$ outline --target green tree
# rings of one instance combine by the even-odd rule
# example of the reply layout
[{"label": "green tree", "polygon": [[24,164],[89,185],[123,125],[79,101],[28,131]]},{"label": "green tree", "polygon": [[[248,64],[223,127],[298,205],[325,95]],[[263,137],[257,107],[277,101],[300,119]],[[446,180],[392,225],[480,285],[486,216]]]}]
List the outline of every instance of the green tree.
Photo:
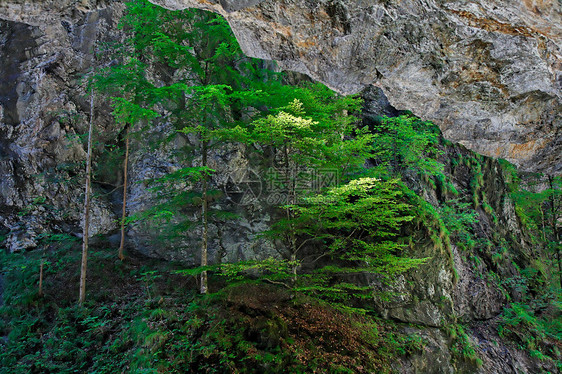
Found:
[{"label": "green tree", "polygon": [[380,124],[374,129],[374,160],[377,166],[382,169],[382,173],[389,173],[395,176],[399,175],[407,169],[415,169],[420,175],[434,176],[443,173],[443,165],[436,159],[442,152],[438,149],[439,139],[439,129],[434,125],[412,116],[402,115],[398,117],[382,117]]},{"label": "green tree", "polygon": [[200,292],[204,294],[208,292],[207,270],[208,262],[209,220],[209,178],[213,175],[213,170],[209,168],[208,159],[210,150],[219,147],[223,142],[234,138],[239,133],[232,125],[233,121],[231,113],[233,107],[246,99],[251,100],[259,94],[258,92],[233,91],[230,86],[222,85],[202,85],[188,88],[190,95],[182,114],[186,126],[179,131],[185,134],[193,134],[197,136],[198,145],[196,154],[202,156],[198,166],[207,172],[201,176],[201,224],[202,228],[201,247],[201,284]]},{"label": "green tree", "polygon": [[125,229],[127,206],[128,176],[128,165],[130,146],[130,140],[132,136],[143,132],[143,128],[135,129],[142,122],[149,123],[153,119],[158,117],[158,113],[152,109],[157,100],[154,94],[155,87],[149,82],[144,73],[147,65],[132,57],[125,65],[118,65],[103,69],[94,77],[94,83],[97,89],[110,96],[115,120],[115,138],[119,138],[120,133],[124,139],[125,145],[125,156],[123,162],[123,189],[121,227],[121,239],[118,251],[118,257],[122,260],[124,259]]},{"label": "green tree", "polygon": [[[172,137],[194,135],[196,144],[183,155],[174,155],[183,159],[186,167],[157,180],[170,191],[175,191],[178,197],[157,205],[145,214],[160,218],[166,217],[175,224],[175,233],[194,225],[189,218],[180,219],[181,211],[190,205],[199,204],[201,211],[199,222],[202,228],[201,243],[201,268],[207,267],[209,212],[209,199],[213,199],[214,192],[209,188],[213,171],[208,165],[209,152],[223,144],[228,137],[228,127],[255,111],[251,105],[262,96],[261,91],[252,86],[253,82],[260,82],[268,76],[276,76],[264,69],[260,69],[258,61],[244,56],[225,19],[215,14],[194,10],[169,12],[144,0],[134,0],[126,3],[127,11],[120,24],[128,36],[123,43],[113,48],[114,54],[123,62],[105,70],[98,78],[98,85],[114,95],[116,115],[125,130],[139,123],[156,117],[154,109],[167,114],[160,118],[172,124],[178,132]],[[206,269],[201,275],[201,293],[207,293]],[[161,198],[170,194],[162,194],[163,190],[156,186],[152,190],[158,190]]]},{"label": "green tree", "polygon": [[300,289],[309,292],[319,293],[320,297],[330,297],[336,300],[347,299],[351,294],[355,297],[373,297],[372,287],[358,285],[352,281],[359,274],[376,274],[384,281],[389,282],[398,274],[424,263],[427,259],[414,259],[402,256],[401,252],[409,246],[400,237],[403,226],[413,220],[411,206],[406,203],[399,181],[395,179],[386,181],[370,177],[354,179],[345,184],[330,189],[324,193],[308,198],[304,204],[291,206],[299,220],[295,231],[302,242],[309,241],[308,246],[321,249],[309,252],[308,262],[318,264],[314,272],[303,280]]},{"label": "green tree", "polygon": [[286,251],[284,255],[290,262],[292,267],[293,281],[297,279],[298,255],[304,243],[299,243],[294,207],[306,196],[314,192],[313,177],[314,173],[331,168],[341,176],[348,176],[362,169],[365,161],[370,155],[370,135],[357,126],[357,118],[348,114],[356,109],[360,102],[354,98],[340,99],[333,94],[327,95],[316,87],[315,89],[295,90],[296,95],[308,101],[309,112],[300,100],[296,99],[276,114],[272,114],[254,121],[247,131],[240,131],[245,142],[257,143],[270,148],[270,162],[275,172],[270,178],[277,179],[285,196],[279,207],[282,212],[282,217],[267,234],[272,238],[281,238]]},{"label": "green tree", "polygon": [[134,103],[123,98],[113,97],[113,114],[117,125],[119,125],[126,129],[125,138],[125,154],[123,176],[123,184],[122,215],[120,224],[121,236],[120,244],[118,252],[118,257],[124,261],[125,232],[127,200],[128,176],[128,162],[129,156],[130,130],[131,126],[142,121],[149,121],[158,116],[158,113],[152,110],[144,108]]},{"label": "green tree", "polygon": [[[373,149],[373,135],[352,115],[359,110],[362,102],[355,97],[340,97],[321,85],[291,87],[281,84],[276,74],[262,68],[256,60],[244,57],[225,20],[219,16],[192,10],[172,13],[165,12],[144,0],[135,0],[127,3],[127,13],[122,24],[131,35],[119,49],[123,63],[109,68],[100,80],[106,87],[113,87],[118,91],[121,123],[131,126],[147,118],[133,115],[138,108],[166,113],[162,119],[174,125],[180,136],[185,136],[191,146],[185,156],[186,166],[155,181],[153,191],[164,201],[143,215],[168,220],[178,235],[195,226],[201,227],[201,293],[207,293],[209,223],[217,215],[209,210],[209,201],[219,198],[219,193],[211,188],[214,170],[209,167],[209,155],[227,142],[239,141],[248,144],[259,144],[262,150],[267,149],[270,165],[282,170],[282,182],[286,197],[279,207],[280,219],[268,234],[282,239],[294,282],[297,276],[299,253],[310,239],[303,239],[298,226],[303,217],[296,209],[312,191],[303,191],[298,184],[311,183],[310,169],[333,168],[346,181],[370,174],[364,166],[367,159],[377,156]],[[146,73],[154,66],[164,66],[164,73],[150,77]],[[200,212],[196,217],[185,213],[198,204]]]}]

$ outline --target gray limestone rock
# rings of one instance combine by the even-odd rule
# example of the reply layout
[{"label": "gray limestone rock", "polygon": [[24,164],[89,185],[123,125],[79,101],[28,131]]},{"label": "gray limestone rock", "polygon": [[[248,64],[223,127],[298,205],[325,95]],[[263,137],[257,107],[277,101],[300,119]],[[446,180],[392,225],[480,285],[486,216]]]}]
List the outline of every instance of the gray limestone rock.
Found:
[{"label": "gray limestone rock", "polygon": [[448,139],[461,143],[478,153],[511,161],[525,170],[562,173],[562,51],[562,4],[556,0],[541,1],[525,0],[438,1],[320,0],[280,0],[235,2],[211,0],[152,0],[158,4],[173,9],[196,7],[221,13],[227,18],[244,50],[250,56],[278,61],[281,68],[302,72],[343,93],[354,93],[371,84],[381,87],[394,107],[413,111],[417,115],[439,125]]},{"label": "gray limestone rock", "polygon": [[[119,32],[116,28],[116,23],[122,10],[122,6],[83,12],[75,10],[68,12],[68,23],[51,24],[47,22],[37,26],[19,22],[0,20],[0,214],[2,218],[2,225],[10,230],[7,245],[12,251],[36,247],[39,235],[52,230],[63,222],[71,223],[73,233],[78,234],[82,215],[84,171],[83,164],[86,155],[83,142],[77,136],[86,132],[89,114],[89,105],[85,97],[84,84],[81,80],[92,67],[94,42],[109,38],[115,40]],[[107,201],[102,198],[94,198],[92,205],[92,218],[90,230],[92,235],[108,233],[116,228],[116,217]],[[96,100],[95,121],[99,135],[113,122],[107,115],[106,104],[101,100]],[[32,10],[28,2],[21,2],[21,6],[30,7],[30,11],[19,15],[30,16],[36,12],[38,17],[47,17],[50,9]],[[57,2],[44,2],[47,7]],[[0,7],[10,6],[4,2]],[[100,191],[96,186],[94,193]]]}]

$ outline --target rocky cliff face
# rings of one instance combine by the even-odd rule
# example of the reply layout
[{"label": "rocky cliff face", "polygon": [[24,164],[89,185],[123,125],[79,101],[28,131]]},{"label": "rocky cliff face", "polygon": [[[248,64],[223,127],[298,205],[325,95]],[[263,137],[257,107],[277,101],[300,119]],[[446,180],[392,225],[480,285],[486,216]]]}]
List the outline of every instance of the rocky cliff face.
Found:
[{"label": "rocky cliff face", "polygon": [[[45,232],[46,227],[54,227],[66,232],[80,233],[80,208],[82,201],[82,164],[85,158],[84,144],[77,135],[86,132],[89,109],[89,103],[84,91],[83,77],[90,71],[94,63],[92,51],[95,42],[116,38],[115,23],[119,18],[121,7],[115,7],[88,12],[73,10],[68,19],[54,24],[47,23],[40,26],[11,21],[0,21],[0,223],[10,231],[7,246],[12,250],[35,247],[38,235]],[[107,202],[102,199],[95,199],[92,226],[93,234],[106,233],[115,227],[114,217]],[[97,108],[96,124],[101,133],[112,122],[104,106]],[[95,105],[104,104],[98,100]]]},{"label": "rocky cliff face", "polygon": [[[399,277],[391,290],[397,295],[383,302],[377,301],[375,307],[384,318],[410,324],[406,331],[424,338],[426,345],[422,352],[400,362],[396,367],[399,373],[531,373],[558,370],[550,363],[535,360],[522,350],[515,349],[498,335],[498,327],[507,302],[521,302],[523,296],[519,287],[522,281],[521,269],[534,269],[541,254],[536,251],[517,215],[507,185],[511,177],[496,160],[475,154],[461,145],[444,142],[440,160],[444,165],[444,170],[458,194],[442,185],[435,186],[414,175],[405,175],[404,180],[408,186],[439,212],[444,222],[452,218],[456,221],[461,220],[460,216],[448,216],[446,209],[456,199],[472,199],[472,205],[468,210],[477,215],[477,222],[470,224],[469,236],[458,235],[446,222],[447,234],[435,224],[434,233],[415,230],[412,257],[429,258],[427,263]],[[376,113],[395,114],[392,107],[383,105],[385,99],[381,91],[370,90],[362,93],[366,100],[363,120],[367,124],[376,119]],[[484,362],[479,366],[459,354],[457,344],[450,329],[457,324],[465,326],[469,342],[475,349],[476,355]],[[430,227],[432,219],[428,215],[421,220]],[[533,292],[541,292],[536,287]],[[529,285],[530,289],[538,285]]]},{"label": "rocky cliff face", "polygon": [[558,173],[562,172],[562,100],[562,29],[561,2],[554,0],[435,1],[331,0],[232,1],[228,0],[154,0],[153,2],[172,9],[196,7],[221,13],[228,19],[247,55],[279,61],[281,68],[303,72],[343,93],[359,92],[365,85],[374,84],[382,88],[394,107],[408,110],[439,125],[448,139],[461,143],[480,154],[507,159],[525,169]]},{"label": "rocky cliff face", "polygon": [[[374,84],[382,88],[392,104],[398,109],[407,109],[424,118],[435,121],[448,139],[461,143],[481,154],[508,159],[525,170],[558,173],[562,171],[561,107],[562,67],[561,37],[562,19],[560,2],[555,0],[495,1],[405,1],[286,0],[280,1],[248,0],[244,1],[216,0],[153,0],[158,4],[173,9],[196,7],[221,13],[228,19],[246,53],[251,56],[278,61],[282,68],[302,72],[344,93],[359,92],[365,85]],[[64,34],[64,28],[83,13],[121,2],[106,0],[57,1],[12,1],[0,3],[0,18],[36,26],[51,35]],[[64,44],[64,38],[52,41]]]},{"label": "rocky cliff face", "polygon": [[[559,3],[498,3],[354,1],[255,1],[187,2],[159,0],[168,7],[199,6],[226,14],[246,51],[255,56],[277,59],[284,68],[305,72],[344,92],[353,92],[373,83],[383,88],[391,103],[377,88],[366,91],[366,121],[381,114],[394,115],[397,109],[413,109],[416,113],[439,123],[445,135],[485,154],[507,158],[527,169],[561,172],[560,104]],[[0,44],[0,231],[8,231],[6,245],[11,251],[36,247],[40,235],[49,231],[79,233],[84,157],[84,143],[75,136],[86,131],[89,107],[81,77],[95,64],[92,53],[95,40],[115,40],[121,38],[115,26],[122,11],[121,5],[100,1],[12,1],[0,4]],[[403,372],[430,372],[533,373],[553,369],[500,340],[495,329],[507,295],[517,301],[517,289],[505,281],[519,278],[519,269],[531,264],[531,252],[509,198],[499,163],[475,155],[461,146],[447,146],[443,160],[457,190],[489,205],[475,204],[481,220],[473,234],[482,243],[473,248],[461,248],[461,241],[453,239],[451,245],[436,243],[424,236],[416,246],[414,256],[431,257],[430,263],[401,278],[395,288],[402,296],[377,305],[382,317],[414,325],[409,330],[426,338],[424,352],[402,361],[397,369]],[[272,248],[252,244],[253,235],[267,227],[269,218],[266,206],[237,208],[241,219],[223,226],[220,238],[210,243],[212,256],[226,255],[232,261],[268,255]],[[142,181],[178,166],[165,157],[168,149],[145,151],[141,144],[133,144],[130,172],[130,212],[140,211],[152,202]],[[445,333],[445,326],[459,322],[468,326],[467,333],[484,363],[481,369],[453,358],[451,337]],[[97,184],[92,233],[110,233],[116,228],[111,196]],[[140,225],[130,232],[135,248],[147,256],[184,259],[194,255],[151,245],[151,231]],[[227,149],[212,156],[222,176],[249,165],[238,150]],[[437,209],[443,202],[455,197],[412,177],[408,184]],[[106,103],[97,99],[96,122],[101,141],[116,142],[111,136],[111,120]],[[212,227],[213,237],[219,238],[218,227]]]}]

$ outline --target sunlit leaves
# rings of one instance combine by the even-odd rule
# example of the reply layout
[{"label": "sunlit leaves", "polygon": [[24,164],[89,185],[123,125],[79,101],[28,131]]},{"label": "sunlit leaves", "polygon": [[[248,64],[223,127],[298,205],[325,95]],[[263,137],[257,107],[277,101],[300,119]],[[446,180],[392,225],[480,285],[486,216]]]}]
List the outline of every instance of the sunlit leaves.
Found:
[{"label": "sunlit leaves", "polygon": [[306,204],[292,207],[301,218],[301,224],[297,230],[300,235],[309,236],[317,241],[322,240],[327,246],[328,252],[321,253],[336,262],[322,271],[341,274],[359,272],[376,273],[389,277],[424,262],[424,260],[410,259],[399,254],[406,247],[398,241],[402,226],[413,219],[409,205],[402,201],[402,194],[397,180],[384,181],[373,178],[361,178],[329,190],[325,193],[307,199]]}]

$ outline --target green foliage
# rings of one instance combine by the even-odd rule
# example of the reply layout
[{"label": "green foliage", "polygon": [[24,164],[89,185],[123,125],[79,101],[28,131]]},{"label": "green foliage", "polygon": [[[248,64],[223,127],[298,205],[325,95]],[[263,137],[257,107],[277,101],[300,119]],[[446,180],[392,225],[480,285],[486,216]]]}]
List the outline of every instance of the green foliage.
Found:
[{"label": "green foliage", "polygon": [[219,268],[221,275],[232,281],[242,281],[247,280],[247,274],[258,276],[269,282],[284,282],[292,276],[292,269],[299,265],[299,261],[291,261],[283,259],[268,258],[260,261],[245,261],[234,263],[230,263],[222,264]]},{"label": "green foliage", "polygon": [[441,215],[438,209],[428,202],[416,194],[411,190],[405,187],[403,190],[413,208],[414,221],[420,228],[420,226],[424,227],[428,237],[430,238],[433,243],[434,249],[439,253],[446,254],[449,264],[450,269],[453,274],[453,280],[456,284],[458,280],[458,273],[455,267],[453,255],[451,247],[451,241],[449,232]]},{"label": "green foliage", "polygon": [[366,317],[336,311],[313,300],[300,297],[291,301],[289,293],[273,287],[246,284],[227,288],[218,294],[193,301],[187,310],[168,314],[164,323],[154,323],[155,317],[149,317],[147,325],[152,326],[150,331],[143,332],[143,336],[156,337],[154,341],[147,339],[145,349],[153,354],[153,363],[146,362],[145,369],[154,368],[166,372],[225,372],[298,373],[314,371],[331,372],[390,372],[391,357],[400,353],[417,351],[422,343],[419,339],[408,339],[393,328]]},{"label": "green foliage", "polygon": [[444,328],[446,332],[451,340],[451,344],[450,349],[453,356],[456,360],[466,361],[474,364],[478,367],[481,367],[483,363],[482,359],[478,357],[470,339],[466,333],[463,326],[456,324],[454,325],[446,325]]},{"label": "green foliage", "polygon": [[[46,269],[43,299],[37,296],[38,257],[35,253],[2,255],[1,259],[4,272],[4,301],[0,315],[0,332],[8,338],[0,354],[1,371],[10,373],[53,372],[109,373],[120,372],[150,373],[221,372],[303,373],[312,370],[330,372],[337,369],[362,373],[375,372],[388,373],[394,357],[415,352],[423,346],[421,339],[404,336],[396,326],[364,316],[338,311],[308,298],[295,298],[285,291],[274,287],[246,284],[227,288],[214,296],[196,297],[182,285],[181,279],[168,272],[174,267],[165,263],[165,272],[159,271],[156,263],[115,261],[109,251],[92,248],[93,254],[90,263],[96,274],[104,276],[93,278],[89,300],[84,307],[75,306],[75,295],[64,286],[75,277],[79,250],[56,248]],[[59,236],[52,236],[53,243],[60,242]]]},{"label": "green foliage", "polygon": [[562,286],[562,228],[560,224],[562,220],[562,177],[535,175],[528,175],[523,178],[513,179],[511,196],[515,204],[515,210],[520,220],[532,235],[536,245],[542,246],[547,254],[540,260],[547,264],[551,287]]},{"label": "green foliage", "polygon": [[478,213],[472,209],[470,203],[463,203],[459,200],[452,200],[441,206],[440,213],[444,223],[450,235],[455,239],[455,243],[461,248],[466,250],[474,248],[476,245],[476,241],[472,233],[472,225],[478,222]]},{"label": "green foliage", "polygon": [[[246,136],[242,140],[251,143],[257,143],[267,146],[272,147],[279,152],[279,164],[287,168],[310,167],[327,167],[340,168],[342,175],[347,175],[357,171],[357,167],[362,167],[366,159],[372,156],[371,145],[373,139],[366,129],[357,126],[357,119],[353,116],[344,114],[355,110],[361,102],[355,98],[346,98],[338,97],[334,94],[328,95],[325,87],[312,86],[308,89],[302,88],[296,89],[293,93],[295,99],[286,106],[278,109],[277,113],[254,121],[246,132]],[[304,97],[308,102],[300,101]]]},{"label": "green foliage", "polygon": [[[402,227],[413,219],[409,205],[402,201],[402,193],[397,186],[397,180],[383,181],[372,178],[361,178],[331,189],[325,193],[307,199],[305,204],[290,207],[297,213],[298,225],[295,230],[303,244],[309,241],[313,247],[317,244],[323,249],[310,255],[314,263],[321,258],[324,265],[317,268],[314,275],[306,278],[305,283],[301,288],[309,292],[317,292],[320,297],[329,290],[333,298],[346,299],[348,293],[363,297],[372,297],[369,288],[356,286],[346,278],[359,274],[376,274],[388,281],[392,279],[398,274],[423,263],[427,259],[412,259],[402,256],[401,252],[408,246],[398,239]],[[273,229],[282,229],[288,223],[281,220]]]},{"label": "green foliage", "polygon": [[504,159],[498,159],[498,161],[501,166],[503,174],[504,175],[506,184],[510,193],[520,189],[521,178],[515,165],[512,164]]},{"label": "green foliage", "polygon": [[361,178],[328,190],[324,193],[307,198],[300,204],[287,206],[291,212],[291,216],[274,223],[272,229],[266,234],[272,238],[281,237],[291,230],[298,239],[297,253],[305,253],[291,261],[270,259],[263,261],[254,261],[232,264],[225,264],[220,267],[222,274],[233,280],[241,280],[249,274],[256,276],[269,282],[290,285],[293,290],[335,302],[337,306],[346,301],[373,297],[374,288],[358,285],[354,279],[359,275],[375,277],[380,282],[391,282],[396,275],[424,263],[428,259],[411,259],[401,254],[407,247],[400,235],[403,226],[412,220],[411,207],[402,201],[403,197],[396,180],[383,181],[372,178]]},{"label": "green foliage", "polygon": [[[395,239],[402,225],[413,218],[406,213],[407,205],[399,201],[401,192],[395,181],[382,182],[373,178],[353,179],[368,173],[364,166],[367,159],[373,157],[373,135],[365,128],[358,127],[354,117],[344,114],[357,108],[359,101],[351,99],[338,99],[324,90],[309,90],[304,97],[302,89],[296,91],[307,103],[295,99],[276,113],[256,120],[247,128],[237,127],[238,139],[246,143],[256,143],[273,149],[269,161],[285,171],[280,178],[281,186],[286,197],[286,205],[280,205],[280,218],[265,235],[273,241],[282,240],[285,248],[285,258],[293,266],[290,283],[299,291],[317,295],[333,300],[345,300],[351,294],[367,298],[372,290],[367,287],[357,286],[353,281],[338,278],[365,273],[389,277],[420,264],[424,260],[411,260],[396,255],[405,247]],[[350,182],[328,190],[300,189],[299,184],[310,185],[309,170],[313,168],[332,167],[338,171],[343,179]],[[264,274],[269,278],[272,274],[289,276],[281,267],[277,273],[269,267]],[[315,262],[320,258],[333,264],[318,267]],[[315,271],[298,271],[311,266]],[[239,271],[243,268],[235,267]]]},{"label": "green foliage", "polygon": [[150,120],[157,117],[158,113],[152,110],[144,108],[140,106],[130,102],[123,98],[116,97],[112,99],[113,114],[117,123],[126,125],[127,124],[134,124],[142,120]]},{"label": "green foliage", "polygon": [[[143,0],[129,2],[122,25],[131,35],[119,49],[124,62],[104,70],[99,76],[97,84],[108,92],[120,93],[121,97],[113,98],[116,121],[126,126],[158,117],[153,108],[157,104],[168,110],[167,120],[172,121],[181,135],[196,139],[193,150],[202,156],[202,161],[192,160],[191,164],[151,182],[154,194],[162,200],[151,209],[127,221],[150,217],[167,222],[173,230],[166,231],[173,236],[180,236],[207,217],[186,219],[185,211],[202,203],[202,199],[220,199],[220,193],[209,188],[207,182],[213,180],[213,171],[205,164],[208,151],[226,142],[238,141],[273,149],[272,163],[285,167],[293,179],[283,180],[287,195],[286,204],[296,204],[306,195],[297,194],[297,178],[302,167],[333,167],[348,181],[367,173],[363,165],[367,159],[384,155],[382,148],[373,153],[374,136],[367,129],[357,126],[358,121],[352,114],[359,110],[362,102],[354,97],[340,97],[321,85],[290,87],[280,84],[273,75],[260,69],[253,60],[245,58],[223,18],[196,11],[166,13]],[[363,270],[390,276],[420,263],[417,259],[409,261],[396,255],[404,246],[392,238],[399,228],[397,223],[380,221],[406,209],[390,191],[391,187],[376,191],[371,187],[371,195],[380,194],[380,201],[364,196],[355,207],[355,217],[370,217],[363,209],[371,209],[377,204],[386,205],[388,211],[377,222],[363,223],[360,235],[374,234],[379,224],[378,235],[370,241],[352,237],[347,242],[334,238],[325,238],[325,253],[335,259],[337,252],[344,252],[349,245],[348,265],[337,272],[349,272],[352,261],[371,263]],[[430,126],[413,118],[402,117],[397,120],[384,119],[385,126],[394,129],[394,142],[398,137],[412,150],[401,155],[401,161],[409,165],[420,164],[420,170],[438,171],[437,165],[420,156],[435,153],[433,146],[437,139]],[[295,272],[300,260],[296,256],[304,242],[315,236],[322,237],[325,233],[299,232],[298,221],[305,221],[305,213],[296,206],[280,207],[287,217],[276,224],[269,234],[283,236],[290,253],[286,260]],[[147,68],[155,63],[164,64],[176,72],[172,81],[165,79],[157,83],[146,75]],[[233,269],[258,272],[257,264],[241,264]],[[350,292],[363,290],[347,282],[340,282],[340,286]],[[267,273],[271,282],[272,268],[263,263],[258,271]],[[350,234],[348,226],[333,229],[343,237]],[[262,117],[255,108],[265,106],[271,112]],[[405,223],[411,219],[404,213],[402,219]],[[251,113],[259,117],[251,123]],[[324,286],[326,293],[336,288]],[[393,199],[394,207],[384,199]],[[332,277],[324,274],[315,279]],[[348,204],[342,200],[339,209]],[[283,267],[277,264],[278,275]],[[387,133],[390,129],[384,129],[379,135]],[[307,220],[315,219],[310,212]],[[372,256],[361,259],[368,252]],[[326,265],[324,273],[330,273]]]},{"label": "green foliage", "polygon": [[[152,263],[147,264],[150,271],[138,264],[124,264],[120,261],[115,261],[112,249],[106,250],[91,248],[90,266],[95,277],[90,278],[91,288],[89,300],[84,307],[75,306],[76,288],[72,286],[78,277],[79,245],[77,240],[64,234],[46,234],[42,240],[47,247],[44,251],[35,251],[9,254],[4,252],[0,253],[0,263],[2,270],[3,301],[0,307],[0,335],[7,337],[0,351],[0,371],[4,373],[57,372],[65,373],[70,372],[107,373],[128,371],[140,366],[139,361],[152,363],[152,356],[142,351],[143,346],[137,345],[138,335],[147,332],[145,310],[157,317],[158,300],[162,297],[167,297],[169,282],[173,284],[177,279],[169,275],[163,280],[154,269],[159,265]],[[182,288],[173,295],[176,302],[185,304],[192,293]],[[38,296],[39,264],[44,263],[43,297]]]},{"label": "green foliage", "polygon": [[[204,220],[196,211],[206,203],[218,203],[223,194],[211,184],[217,175],[206,157],[238,142],[256,151],[247,157],[257,164],[286,168],[280,179],[286,198],[274,211],[272,228],[264,234],[282,254],[281,258],[213,265],[178,271],[157,271],[154,264],[114,263],[106,251],[93,249],[94,297],[85,308],[74,307],[67,282],[76,281],[77,239],[63,234],[43,234],[40,243],[51,251],[9,255],[2,258],[2,270],[6,273],[0,332],[9,338],[0,356],[0,365],[11,372],[257,372],[269,373],[334,372],[389,372],[394,358],[422,349],[424,342],[416,335],[405,337],[395,326],[375,320],[361,307],[361,299],[373,298],[373,283],[383,287],[404,272],[429,260],[409,258],[408,251],[419,235],[432,240],[436,252],[446,254],[456,278],[450,240],[463,249],[491,250],[497,243],[500,247],[490,260],[497,265],[509,260],[509,244],[476,237],[474,227],[479,217],[469,204],[455,199],[437,207],[422,198],[425,184],[432,187],[441,203],[457,193],[439,161],[444,144],[437,128],[410,115],[384,119],[372,130],[361,125],[357,117],[362,103],[356,96],[341,97],[320,84],[284,86],[278,74],[262,68],[262,62],[245,57],[223,17],[194,10],[169,12],[144,0],[128,1],[121,26],[127,35],[123,43],[107,46],[113,63],[100,71],[94,80],[95,87],[111,98],[117,139],[122,140],[129,128],[146,142],[146,131],[158,124],[172,133],[161,137],[158,147],[178,138],[185,147],[170,156],[174,165],[164,174],[143,182],[159,200],[152,208],[126,221],[152,218],[151,224],[164,234],[160,237],[169,247]],[[538,317],[538,310],[553,306],[547,302],[531,306],[514,302],[504,313],[499,333],[518,342],[534,356],[547,359],[560,357],[556,347],[560,339],[559,309]],[[518,189],[519,177],[511,170],[510,182],[520,218],[547,241],[556,254],[561,181],[555,177],[544,192],[534,193]],[[476,156],[453,158],[452,167],[468,166],[471,174],[470,189],[472,204],[498,220],[484,193],[483,158]],[[543,284],[539,280],[549,267],[539,259],[514,277],[497,281],[529,301]],[[204,271],[215,272],[238,285],[224,288],[224,279],[211,277],[218,294],[197,298],[176,274],[194,276]],[[482,365],[462,325],[446,326],[455,360]],[[332,168],[340,174],[336,185],[304,189],[298,184],[312,182],[306,168]],[[105,150],[107,154],[100,163],[113,170],[122,156],[117,141]],[[212,208],[207,218],[218,225],[236,214]],[[24,217],[47,207],[44,198],[37,198],[20,212]],[[38,271],[41,262],[45,267],[45,298],[37,296]],[[481,256],[471,253],[472,262],[479,268],[487,267]],[[404,182],[416,174],[418,179],[407,187]],[[78,119],[59,115],[68,122]]]},{"label": "green foliage", "polygon": [[[240,118],[250,103],[263,96],[260,91],[252,88],[251,83],[255,80],[260,80],[267,74],[264,69],[258,69],[258,61],[244,57],[236,40],[225,20],[221,16],[195,10],[169,12],[144,0],[133,0],[126,4],[127,10],[120,23],[127,35],[123,43],[108,49],[121,62],[99,71],[95,80],[96,87],[112,97],[113,116],[120,128],[131,128],[137,132],[137,137],[148,130],[152,124],[165,121],[173,124],[177,132],[163,141],[168,142],[180,137],[191,139],[189,135],[195,135],[196,141],[186,153],[175,153],[172,158],[186,166],[149,182],[154,193],[158,198],[153,207],[147,211],[127,219],[127,224],[145,218],[165,219],[167,225],[160,230],[166,239],[178,238],[203,218],[186,219],[185,211],[195,209],[202,204],[202,195],[216,197],[218,191],[206,188],[203,193],[201,184],[212,178],[213,170],[204,163],[208,152],[228,139],[228,127]],[[204,154],[203,161],[194,159],[193,153]],[[173,76],[158,76],[159,72],[165,73],[173,70]],[[156,76],[148,75],[149,70],[155,71]],[[216,212],[223,217],[227,215]]]},{"label": "green foliage", "polygon": [[[562,195],[562,183],[559,178],[555,178],[552,188],[541,188],[540,184],[546,184],[545,178],[541,177],[533,177],[527,183],[527,188],[520,187],[512,192],[511,196],[516,204],[516,210],[520,218],[525,225],[532,230],[538,231],[545,230],[553,230],[548,223],[552,211],[549,206],[551,197],[558,201]],[[555,214],[559,208],[555,206]],[[543,190],[539,192],[534,192],[537,190]],[[551,231],[547,234],[553,234]]]},{"label": "green foliage", "polygon": [[562,339],[562,310],[559,302],[555,302],[550,305],[550,309],[544,312],[543,316],[537,316],[532,308],[528,305],[521,303],[512,303],[505,307],[502,317],[502,320],[498,327],[498,332],[501,337],[509,338],[517,343],[520,349],[526,350],[531,356],[544,360],[553,360],[557,362],[558,367],[560,367],[562,357],[557,343]]},{"label": "green foliage", "polygon": [[374,152],[377,165],[394,174],[400,173],[407,169],[413,169],[421,175],[432,176],[443,176],[443,164],[436,160],[442,152],[438,149],[440,133],[436,126],[412,116],[404,115],[392,118],[383,117],[380,126],[374,129]]}]

